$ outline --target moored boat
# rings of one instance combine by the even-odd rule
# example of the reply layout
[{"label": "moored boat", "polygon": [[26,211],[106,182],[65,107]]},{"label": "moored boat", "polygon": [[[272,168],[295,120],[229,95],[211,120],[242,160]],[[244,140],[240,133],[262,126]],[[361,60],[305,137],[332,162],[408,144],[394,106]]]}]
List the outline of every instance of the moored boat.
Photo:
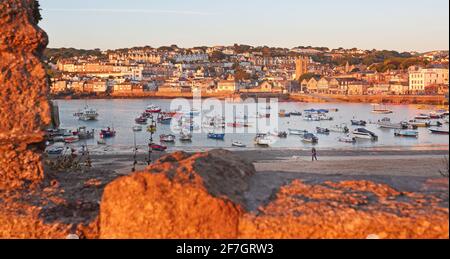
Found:
[{"label": "moored boat", "polygon": [[83,127],[79,127],[74,133],[73,131],[73,135],[75,135],[79,137],[79,139],[90,139],[94,138],[95,132],[95,131],[93,128],[90,132],[85,126],[81,126]]},{"label": "moored boat", "polygon": [[354,137],[349,136],[351,135],[345,135],[347,136],[342,136],[338,138],[339,143],[340,142],[347,143],[354,143],[356,142],[356,138]]},{"label": "moored boat", "polygon": [[181,132],[180,135],[179,140],[183,142],[188,142],[192,141],[192,135],[191,133]]},{"label": "moored boat", "polygon": [[432,134],[438,134],[445,135],[449,135],[449,129],[433,128],[431,128],[429,129]]},{"label": "moored boat", "polygon": [[272,141],[272,139],[266,134],[257,134],[257,135],[254,139],[255,144],[259,146],[263,146],[267,147],[271,145]]},{"label": "moored boat", "polygon": [[224,140],[225,136],[225,134],[223,133],[208,133],[207,138],[211,139],[220,140]]},{"label": "moored boat", "polygon": [[291,112],[290,115],[293,116],[302,116],[302,113],[300,112]]},{"label": "moored boat", "polygon": [[346,124],[342,124],[340,125],[336,125],[332,127],[329,129],[331,132],[344,133],[349,133],[350,130],[349,129]]},{"label": "moored boat", "polygon": [[76,113],[73,115],[79,118],[79,120],[86,121],[90,121],[97,120],[97,119],[99,115],[96,110],[87,106],[83,109],[83,110]]},{"label": "moored boat", "polygon": [[116,131],[115,130],[110,128],[109,126],[108,128],[104,129],[101,130],[100,134],[100,138],[110,138],[115,137],[116,133]]},{"label": "moored boat", "polygon": [[314,143],[318,143],[319,140],[318,137],[311,133],[308,133],[304,134],[304,135],[300,137],[303,142]]},{"label": "moored boat", "polygon": [[132,129],[134,132],[138,132],[143,130],[142,126],[136,125],[137,126],[133,126]]},{"label": "moored boat", "polygon": [[[393,111],[388,109],[385,107],[381,107],[380,106],[382,105],[375,105],[372,111],[372,113],[379,114],[392,114],[393,112]],[[381,108],[376,108],[379,107]]]},{"label": "moored boat", "polygon": [[159,113],[163,110],[158,106],[154,105],[150,105],[146,108],[145,112],[148,113]]},{"label": "moored boat", "polygon": [[307,133],[309,132],[305,130],[292,129],[288,129],[290,135],[303,135]]},{"label": "moored boat", "polygon": [[365,139],[369,139],[374,141],[378,139],[378,136],[374,133],[364,128],[358,128],[353,131],[353,136],[357,138]]},{"label": "moored boat", "polygon": [[246,145],[239,141],[233,141],[232,144],[233,147],[238,147],[242,148],[246,147]]},{"label": "moored boat", "polygon": [[167,151],[167,146],[160,145],[158,144],[153,143],[148,146],[152,149],[151,150],[155,151],[164,152],[166,149]]},{"label": "moored boat", "polygon": [[395,136],[402,137],[411,137],[418,138],[419,134],[419,132],[415,130],[396,130],[394,134]]},{"label": "moored boat", "polygon": [[167,134],[162,134],[164,135],[160,135],[160,141],[162,142],[166,142],[171,143],[175,142],[176,138],[176,136],[171,134],[165,135]]},{"label": "moored boat", "polygon": [[135,119],[135,123],[143,125],[147,124],[147,118],[145,117],[141,117],[143,116],[139,117]]},{"label": "moored boat", "polygon": [[378,121],[377,125],[381,128],[392,129],[407,129],[409,124],[401,122],[399,123],[392,123],[390,119],[391,118],[383,118],[383,119]]},{"label": "moored boat", "polygon": [[351,125],[356,126],[361,126],[365,127],[367,124],[367,122],[363,120],[351,120]]},{"label": "moored boat", "polygon": [[65,136],[64,138],[64,142],[67,143],[74,143],[79,141],[80,139],[77,135],[73,135],[71,136]]},{"label": "moored boat", "polygon": [[328,128],[316,127],[316,130],[318,134],[330,135],[328,134],[330,134],[330,130]]}]

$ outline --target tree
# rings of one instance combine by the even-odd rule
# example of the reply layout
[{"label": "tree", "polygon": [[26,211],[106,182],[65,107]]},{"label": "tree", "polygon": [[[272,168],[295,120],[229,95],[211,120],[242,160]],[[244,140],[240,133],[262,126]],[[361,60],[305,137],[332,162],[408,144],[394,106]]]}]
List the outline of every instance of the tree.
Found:
[{"label": "tree", "polygon": [[40,13],[41,10],[39,2],[36,0],[34,0],[32,3],[32,7],[33,17],[37,25],[37,22],[38,24],[41,19],[42,21],[42,17]]}]

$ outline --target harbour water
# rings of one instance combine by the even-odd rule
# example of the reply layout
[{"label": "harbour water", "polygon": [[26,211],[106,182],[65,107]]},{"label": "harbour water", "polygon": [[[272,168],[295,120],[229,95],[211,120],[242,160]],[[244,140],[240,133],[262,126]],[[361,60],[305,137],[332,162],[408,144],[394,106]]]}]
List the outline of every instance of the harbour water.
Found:
[{"label": "harbour water", "polygon": [[[80,141],[74,145],[86,144],[90,146],[97,146],[97,142],[100,138],[99,133],[101,128],[112,127],[116,130],[117,134],[114,138],[106,139],[106,146],[132,150],[135,138],[138,146],[144,146],[148,144],[150,135],[145,129],[141,132],[133,132],[131,128],[135,125],[135,118],[139,117],[148,105],[160,106],[163,110],[169,111],[171,106],[171,100],[147,99],[112,99],[100,100],[57,100],[60,114],[61,128],[73,130],[81,126],[86,126],[88,130],[95,129],[96,133],[94,139]],[[302,112],[306,109],[338,109],[338,112],[331,112],[327,115],[335,119],[331,121],[304,121],[303,117],[293,116],[285,118],[279,118],[277,127],[279,132],[295,129],[307,130],[316,134],[316,127],[322,127],[327,128],[345,123],[351,132],[358,126],[351,126],[350,120],[355,119],[370,122],[376,122],[386,117],[390,118],[392,122],[409,121],[419,114],[432,112],[429,110],[419,110],[416,105],[387,105],[386,108],[392,110],[393,114],[372,114],[373,105],[369,104],[329,103],[311,103],[281,102],[277,105],[279,110],[285,110],[289,112],[297,111]],[[439,135],[431,134],[427,128],[419,128],[419,138],[410,138],[394,137],[394,129],[381,129],[375,124],[370,123],[365,127],[379,136],[378,141],[359,140],[355,143],[342,143],[337,140],[344,134],[335,133],[324,135],[317,134],[319,141],[315,146],[322,149],[349,149],[393,147],[417,148],[423,146],[448,146],[449,142],[448,135]],[[172,144],[165,144],[171,149],[183,149],[190,150],[216,148],[231,148],[233,141],[239,141],[249,148],[256,148],[254,142],[255,133],[227,133],[224,141],[208,139],[206,131],[198,134],[193,134],[192,142],[184,143],[177,141]],[[312,144],[302,142],[298,136],[290,135],[286,138],[277,138],[271,147],[276,148],[309,149]],[[97,110],[99,114],[98,121],[82,121],[72,115],[87,105]],[[170,125],[164,125],[158,124],[157,131],[154,137],[154,142],[159,144],[159,134],[173,134],[170,129]],[[442,128],[448,129],[448,124],[444,124]]]}]

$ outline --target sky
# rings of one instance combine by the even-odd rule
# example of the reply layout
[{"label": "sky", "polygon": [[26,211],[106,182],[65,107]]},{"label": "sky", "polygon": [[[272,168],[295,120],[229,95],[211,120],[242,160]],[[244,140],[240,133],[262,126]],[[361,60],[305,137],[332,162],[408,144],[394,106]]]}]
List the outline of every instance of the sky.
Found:
[{"label": "sky", "polygon": [[89,49],[99,48],[103,50],[139,46],[148,46],[157,47],[175,44],[182,47],[229,45],[236,43],[257,46],[285,47],[290,48],[300,46],[320,46],[336,48],[384,49],[402,51],[414,51],[449,50],[449,0],[443,0],[214,0],[78,0],[74,1],[60,0],[40,0],[43,19],[39,24],[49,34],[50,42],[49,47],[71,47]]}]

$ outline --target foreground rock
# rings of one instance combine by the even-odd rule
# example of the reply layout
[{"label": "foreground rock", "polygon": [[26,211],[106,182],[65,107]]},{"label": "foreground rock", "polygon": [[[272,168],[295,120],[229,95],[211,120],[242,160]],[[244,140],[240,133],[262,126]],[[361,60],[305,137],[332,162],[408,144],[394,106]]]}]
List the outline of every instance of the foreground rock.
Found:
[{"label": "foreground rock", "polygon": [[221,150],[191,155],[182,152],[173,154],[163,158],[145,172],[135,174],[118,179],[106,187],[101,204],[100,221],[100,238],[238,238],[238,228],[239,220],[243,213],[244,194],[248,187],[247,183],[250,176],[255,173],[254,167],[230,152]]}]

